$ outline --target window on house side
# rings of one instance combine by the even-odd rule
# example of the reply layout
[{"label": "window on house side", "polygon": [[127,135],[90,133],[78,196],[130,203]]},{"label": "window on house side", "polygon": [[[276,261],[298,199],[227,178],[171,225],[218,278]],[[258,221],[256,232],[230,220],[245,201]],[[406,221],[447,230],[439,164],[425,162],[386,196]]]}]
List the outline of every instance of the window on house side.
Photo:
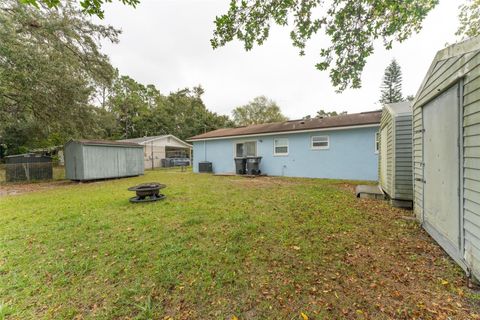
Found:
[{"label": "window on house side", "polygon": [[376,132],[375,135],[375,152],[377,153],[379,152],[380,142],[380,132]]},{"label": "window on house side", "polygon": [[248,141],[250,142],[246,142],[238,143],[236,145],[236,157],[253,157],[257,155],[256,148],[256,141]]},{"label": "window on house side", "polygon": [[243,157],[244,144],[242,143],[237,143],[236,146],[236,157]]},{"label": "window on house side", "polygon": [[288,138],[276,138],[278,139],[274,139],[274,155],[288,155]]},{"label": "window on house side", "polygon": [[311,139],[311,148],[314,149],[328,149],[329,147],[329,136],[312,136]]}]

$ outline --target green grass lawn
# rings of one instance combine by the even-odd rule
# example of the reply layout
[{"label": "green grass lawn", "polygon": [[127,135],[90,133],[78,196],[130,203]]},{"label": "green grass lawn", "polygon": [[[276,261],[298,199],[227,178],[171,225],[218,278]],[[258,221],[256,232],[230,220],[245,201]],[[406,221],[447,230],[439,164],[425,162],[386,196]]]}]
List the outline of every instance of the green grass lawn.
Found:
[{"label": "green grass lawn", "polygon": [[[233,319],[302,319],[301,312],[310,319],[389,319],[440,319],[449,316],[455,319],[478,319],[478,297],[466,287],[463,273],[413,221],[403,218],[411,212],[392,209],[383,202],[356,199],[349,184],[336,181],[307,179],[219,177],[161,170],[148,172],[143,177],[78,184],[65,184],[20,195],[0,197],[0,319]],[[127,199],[134,194],[126,190],[129,186],[148,181],[156,181],[167,184],[167,199],[162,202],[132,205]]]}]

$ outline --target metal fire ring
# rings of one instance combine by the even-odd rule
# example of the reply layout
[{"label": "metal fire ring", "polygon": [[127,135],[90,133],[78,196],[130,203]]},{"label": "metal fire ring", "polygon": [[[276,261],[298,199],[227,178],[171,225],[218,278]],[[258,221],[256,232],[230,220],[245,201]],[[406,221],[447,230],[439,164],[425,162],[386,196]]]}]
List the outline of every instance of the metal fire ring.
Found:
[{"label": "metal fire ring", "polygon": [[129,201],[133,203],[150,202],[164,199],[167,197],[163,194],[159,193],[160,189],[166,188],[166,185],[154,182],[150,183],[145,183],[135,186],[128,188],[129,191],[136,191],[136,196],[129,199]]}]

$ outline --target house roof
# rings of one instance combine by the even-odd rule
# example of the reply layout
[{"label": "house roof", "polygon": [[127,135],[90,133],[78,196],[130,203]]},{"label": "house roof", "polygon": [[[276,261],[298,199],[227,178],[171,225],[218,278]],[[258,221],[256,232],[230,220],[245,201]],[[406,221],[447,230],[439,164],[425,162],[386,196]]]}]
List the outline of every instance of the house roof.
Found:
[{"label": "house roof", "polygon": [[77,139],[75,140],[71,140],[66,143],[70,143],[74,142],[86,145],[101,145],[120,146],[143,147],[140,144],[132,142],[124,141],[104,140],[95,140],[81,139]]},{"label": "house roof", "polygon": [[307,119],[303,120],[293,120],[289,121],[255,125],[233,128],[225,128],[212,131],[189,138],[187,141],[193,141],[224,138],[240,136],[261,135],[279,133],[283,133],[303,131],[312,131],[326,129],[344,129],[351,127],[373,125],[379,125],[381,117],[381,110],[328,117]]},{"label": "house roof", "polygon": [[412,114],[412,105],[411,101],[402,101],[402,102],[386,104],[385,106],[389,111],[392,115],[405,115]]},{"label": "house roof", "polygon": [[130,142],[137,143],[143,145],[149,142],[163,139],[170,138],[169,137],[184,145],[189,148],[193,147],[192,146],[186,142],[173,135],[169,134],[171,135],[148,136],[137,138],[128,139],[120,140],[117,141],[121,142]]}]

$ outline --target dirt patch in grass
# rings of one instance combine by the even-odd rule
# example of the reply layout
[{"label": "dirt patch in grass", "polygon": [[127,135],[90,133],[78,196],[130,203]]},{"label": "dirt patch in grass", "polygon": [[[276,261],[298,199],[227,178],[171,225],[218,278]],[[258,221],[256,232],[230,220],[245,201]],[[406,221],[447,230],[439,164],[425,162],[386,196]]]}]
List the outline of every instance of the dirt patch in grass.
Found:
[{"label": "dirt patch in grass", "polygon": [[76,184],[75,182],[64,180],[59,181],[42,182],[32,183],[16,183],[0,184],[0,197],[10,195],[18,195],[27,193],[36,192],[42,191],[50,189],[63,187],[69,185]]},{"label": "dirt patch in grass", "polygon": [[342,182],[338,183],[334,185],[341,190],[347,191],[353,193],[355,193],[355,188],[356,188],[358,184],[354,184]]},{"label": "dirt patch in grass", "polygon": [[236,185],[247,188],[268,188],[286,186],[294,186],[299,184],[298,179],[294,179],[275,177],[265,177],[261,176],[259,177],[240,177],[236,179],[231,179],[231,182]]}]

